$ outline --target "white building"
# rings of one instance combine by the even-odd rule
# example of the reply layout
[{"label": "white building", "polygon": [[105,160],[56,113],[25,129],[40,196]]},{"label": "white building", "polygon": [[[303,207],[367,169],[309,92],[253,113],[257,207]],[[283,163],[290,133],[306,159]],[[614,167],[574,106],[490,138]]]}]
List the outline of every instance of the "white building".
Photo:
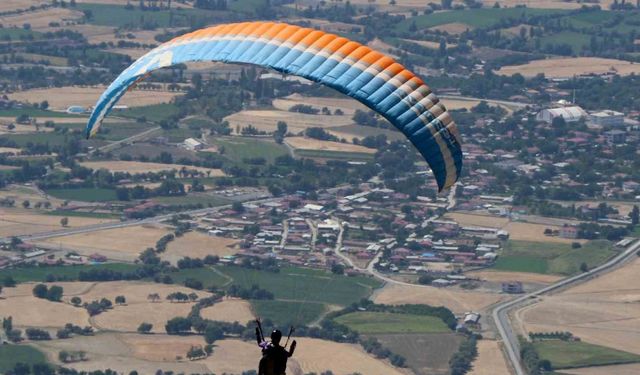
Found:
[{"label": "white building", "polygon": [[197,140],[193,138],[188,138],[184,140],[183,145],[186,149],[193,151],[195,151],[200,150],[204,148],[204,144]]},{"label": "white building", "polygon": [[567,122],[576,122],[582,119],[587,118],[587,114],[581,107],[577,106],[570,106],[572,107],[551,108],[540,111],[536,116],[536,120],[551,123],[553,122],[553,119],[561,117]]},{"label": "white building", "polygon": [[604,110],[602,111],[590,114],[590,120],[595,124],[602,126],[610,127],[619,126],[624,126],[624,115],[623,113],[611,110]]}]

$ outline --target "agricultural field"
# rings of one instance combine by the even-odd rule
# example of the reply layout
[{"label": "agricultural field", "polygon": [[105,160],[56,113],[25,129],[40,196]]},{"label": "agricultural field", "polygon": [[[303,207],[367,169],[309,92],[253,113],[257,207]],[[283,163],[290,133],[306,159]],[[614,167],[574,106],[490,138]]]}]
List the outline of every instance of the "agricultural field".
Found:
[{"label": "agricultural field", "polygon": [[263,158],[269,163],[273,163],[277,157],[287,155],[287,151],[286,147],[275,143],[270,140],[264,140],[252,138],[238,137],[217,137],[208,139],[217,147],[219,154],[232,161],[238,163],[245,163],[246,159]]},{"label": "agricultural field", "polygon": [[[65,324],[70,323],[84,327],[89,325],[89,316],[86,310],[82,308],[75,307],[69,304],[47,301],[49,300],[34,297],[31,293],[27,295],[19,295],[14,297],[8,296],[0,301],[0,316],[5,317],[13,316],[13,322],[14,326],[21,328],[35,327],[40,328],[62,328]],[[34,284],[24,284],[32,288]],[[43,314],[44,310],[48,313]],[[61,285],[57,283],[53,285]]]},{"label": "agricultural field", "polygon": [[[0,270],[0,278],[11,277],[18,283],[32,282],[42,282],[46,281],[48,275],[53,275],[59,278],[63,278],[73,280],[78,279],[79,272],[87,271],[91,269],[102,270],[109,270],[117,272],[133,272],[139,267],[133,264],[115,263],[105,263],[107,264],[87,265],[64,266],[30,267],[20,268],[4,269]],[[32,293],[20,293],[19,291],[11,292],[13,289],[5,288],[2,294],[14,293],[26,295]]]},{"label": "agricultural field", "polygon": [[297,151],[304,150],[338,152],[372,154],[376,152],[376,150],[371,148],[352,144],[328,141],[323,141],[311,138],[303,137],[285,137],[285,143]]},{"label": "agricultural field", "polygon": [[166,228],[149,225],[145,225],[141,227],[127,227],[56,237],[44,240],[42,243],[52,246],[63,246],[66,248],[72,249],[82,254],[87,255],[97,252],[111,259],[125,261],[133,261],[137,258],[139,253],[149,247],[155,247],[156,242],[163,236],[169,232]]},{"label": "agricultural field", "polygon": [[238,250],[236,247],[238,240],[222,237],[210,236],[200,232],[189,232],[181,236],[176,238],[167,245],[167,249],[160,255],[162,260],[166,260],[174,264],[180,259],[186,256],[194,258],[203,258],[209,255],[225,256],[237,254]]},{"label": "agricultural field", "polygon": [[241,129],[250,125],[261,131],[271,133],[276,130],[278,121],[283,121],[287,123],[289,133],[297,134],[311,127],[320,127],[324,128],[349,125],[353,123],[351,116],[343,115],[330,115],[332,116],[306,114],[294,112],[271,110],[244,110],[225,117],[235,134],[240,134]]},{"label": "agricultural field", "polygon": [[444,289],[434,287],[417,285],[413,286],[392,284],[387,284],[380,290],[376,291],[372,298],[375,303],[396,305],[405,304],[422,304],[427,303],[432,306],[443,306],[448,308],[456,314],[461,314],[468,311],[481,311],[493,304],[503,300],[505,296],[492,293],[478,292],[469,292],[460,290]]},{"label": "agricultural field", "polygon": [[274,325],[284,328],[293,325],[309,325],[313,323],[317,324],[319,319],[330,309],[333,310],[340,308],[332,305],[328,308],[325,304],[313,302],[302,302],[271,300],[252,300],[251,304],[256,316],[273,321]]},{"label": "agricultural field", "polygon": [[356,100],[345,95],[338,97],[309,97],[298,94],[293,94],[281,99],[275,99],[273,102],[273,106],[277,109],[283,111],[288,111],[292,106],[300,104],[305,105],[309,105],[319,110],[325,107],[333,113],[337,110],[341,110],[346,115],[353,115],[356,110],[369,111],[368,107]]},{"label": "agricultural field", "polygon": [[[63,228],[60,222],[61,217],[42,214],[35,210],[29,210],[4,208],[0,208],[0,236],[10,236],[30,234],[55,230],[61,230]],[[96,224],[109,222],[112,220],[81,217],[69,218],[68,227],[76,227]],[[17,201],[16,205],[20,205],[23,201]],[[31,201],[32,206],[36,201]]]},{"label": "agricultural field", "polygon": [[[39,32],[44,32],[51,31],[50,23],[58,23],[63,26],[68,23],[73,23],[84,16],[81,12],[68,8],[53,7],[46,9],[26,12],[19,14],[0,17],[0,23],[6,28],[23,28],[23,25],[28,24],[30,25],[30,29]],[[33,5],[32,1],[29,6]]]},{"label": "agricultural field", "polygon": [[474,271],[465,273],[466,276],[482,279],[480,280],[497,283],[508,282],[516,280],[526,283],[547,284],[555,283],[564,277],[556,275],[522,272],[499,271],[494,269],[488,270]]},{"label": "agricultural field", "polygon": [[[51,110],[64,111],[71,105],[81,106],[86,108],[94,105],[102,93],[106,88],[105,86],[83,87],[77,87],[58,87],[42,89],[32,89],[9,94],[10,99],[16,100],[27,103],[40,103],[45,100],[49,102],[49,107]],[[168,103],[180,93],[166,91],[132,90],[126,93],[118,104],[130,107],[139,107],[164,103]]]},{"label": "agricultural field", "polygon": [[206,175],[208,172],[208,177],[217,177],[224,176],[224,173],[219,169],[199,167],[185,165],[156,163],[129,161],[93,161],[91,162],[82,162],[81,165],[88,168],[96,170],[104,168],[112,172],[118,172],[134,174],[152,172],[156,173],[162,171],[169,171],[174,170],[178,172],[184,169],[190,171],[196,171]]},{"label": "agricultural field", "polygon": [[538,341],[533,344],[542,359],[550,360],[554,369],[588,367],[606,365],[632,363],[640,362],[640,355],[630,353],[584,342],[579,342],[556,340],[545,340]]},{"label": "agricultural field", "polygon": [[115,189],[101,188],[70,188],[66,189],[62,188],[60,189],[50,189],[46,190],[46,193],[58,199],[65,200],[74,201],[97,202],[105,202],[117,200]]},{"label": "agricultural field", "polygon": [[[227,298],[209,307],[205,308],[201,310],[201,318],[218,321],[231,322],[229,323],[237,322],[244,324],[255,319],[255,314],[254,314],[250,303],[241,299]],[[266,315],[259,315],[264,317]]]},{"label": "agricultural field", "polygon": [[[448,375],[450,372],[448,360],[458,348],[463,338],[453,333],[433,333],[431,334],[395,334],[373,335],[382,345],[393,352],[406,358],[408,367],[418,375]],[[503,375],[501,374],[490,374],[493,375]]]},{"label": "agricultural field", "polygon": [[640,319],[640,294],[635,287],[640,266],[640,258],[619,269],[557,294],[544,297],[537,302],[518,311],[515,316],[516,327],[520,326],[520,332],[538,332],[569,331],[586,342],[640,355],[640,337],[637,332],[637,324]]},{"label": "agricultural field", "polygon": [[389,141],[401,140],[404,136],[400,131],[393,129],[384,129],[353,124],[349,125],[326,128],[325,130],[335,136],[341,139],[345,139],[348,141],[352,141],[354,137],[360,139],[369,136],[385,135]]},{"label": "agricultural field", "polygon": [[501,271],[528,272],[545,274],[570,275],[580,272],[580,266],[584,261],[589,269],[603,263],[615,254],[611,244],[606,241],[594,241],[586,243],[580,248],[574,249],[569,245],[563,244],[551,244],[539,242],[511,241],[507,242],[498,259],[494,268]]},{"label": "agricultural field", "polygon": [[445,333],[450,331],[446,324],[438,317],[418,315],[376,312],[355,312],[344,315],[342,315],[335,319],[339,323],[343,324],[356,331],[362,334],[370,334],[413,333],[417,334],[424,333]]},{"label": "agricultural field", "polygon": [[619,365],[603,366],[589,367],[574,369],[568,369],[562,370],[563,373],[571,375],[601,375],[606,374],[627,375],[635,375],[640,373],[640,364],[627,364],[625,365]]},{"label": "agricultural field", "polygon": [[501,350],[499,342],[492,340],[483,339],[478,341],[478,356],[473,363],[473,367],[469,374],[472,375],[510,375],[511,372],[506,362],[504,355]]},{"label": "agricultural field", "polygon": [[532,77],[542,73],[549,78],[568,78],[580,74],[600,74],[610,72],[615,72],[620,75],[640,74],[640,64],[620,60],[591,57],[579,57],[577,58],[557,58],[541,60],[535,60],[523,65],[504,66],[495,73],[509,76],[518,73],[526,77]]}]

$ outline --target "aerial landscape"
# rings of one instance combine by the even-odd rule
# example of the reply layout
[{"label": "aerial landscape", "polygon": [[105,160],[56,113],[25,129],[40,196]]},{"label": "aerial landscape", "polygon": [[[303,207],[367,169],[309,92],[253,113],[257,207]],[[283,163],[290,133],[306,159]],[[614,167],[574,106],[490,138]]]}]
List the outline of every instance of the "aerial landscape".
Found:
[{"label": "aerial landscape", "polygon": [[610,0],[156,0],[0,0],[0,374],[168,374],[284,375],[270,367],[276,349],[284,350],[287,375],[627,375],[640,374],[640,1]]}]

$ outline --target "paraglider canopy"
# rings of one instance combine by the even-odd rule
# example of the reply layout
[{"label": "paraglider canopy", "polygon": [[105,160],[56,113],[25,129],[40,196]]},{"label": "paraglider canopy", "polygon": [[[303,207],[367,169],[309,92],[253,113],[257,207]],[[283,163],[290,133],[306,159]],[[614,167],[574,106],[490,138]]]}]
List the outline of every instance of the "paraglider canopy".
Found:
[{"label": "paraglider canopy", "polygon": [[106,115],[131,86],[154,70],[186,62],[211,61],[252,64],[289,74],[300,76],[333,88],[361,102],[383,116],[406,136],[416,147],[431,167],[440,190],[451,187],[460,176],[462,165],[462,154],[459,134],[455,124],[446,109],[421,79],[388,56],[348,39],[321,31],[283,23],[261,22],[247,22],[219,25],[202,29],[180,36],[157,47],[137,60],[117,77],[100,97],[86,127],[87,138],[96,133]]}]

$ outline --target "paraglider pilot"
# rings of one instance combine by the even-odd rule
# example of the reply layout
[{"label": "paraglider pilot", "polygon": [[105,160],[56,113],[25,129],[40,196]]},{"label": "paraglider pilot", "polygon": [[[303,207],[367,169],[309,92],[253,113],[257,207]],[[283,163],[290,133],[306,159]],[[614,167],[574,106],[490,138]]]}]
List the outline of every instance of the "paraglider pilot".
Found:
[{"label": "paraglider pilot", "polygon": [[297,345],[297,341],[293,341],[289,350],[286,349],[290,337],[293,331],[293,327],[290,329],[288,338],[284,346],[279,345],[282,338],[282,332],[279,330],[273,330],[271,334],[271,341],[269,342],[265,341],[262,332],[262,328],[259,320],[257,320],[256,335],[257,342],[262,351],[262,356],[259,365],[258,375],[285,375],[287,362],[288,358],[293,355]]}]

